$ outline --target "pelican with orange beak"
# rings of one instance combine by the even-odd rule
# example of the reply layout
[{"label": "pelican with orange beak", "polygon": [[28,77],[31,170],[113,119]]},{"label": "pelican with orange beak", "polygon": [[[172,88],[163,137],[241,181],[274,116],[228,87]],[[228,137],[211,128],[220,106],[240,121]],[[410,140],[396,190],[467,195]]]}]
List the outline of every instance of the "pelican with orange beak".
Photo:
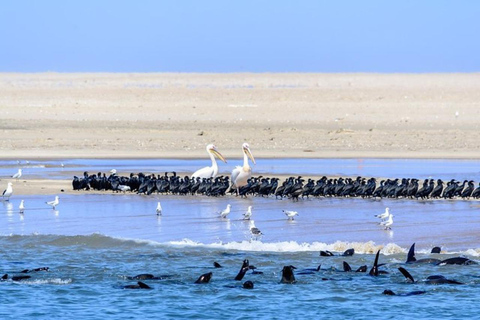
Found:
[{"label": "pelican with orange beak", "polygon": [[206,146],[206,150],[211,160],[212,165],[210,166],[205,167],[196,171],[196,172],[192,174],[192,178],[213,178],[218,174],[218,166],[216,162],[215,157],[216,157],[221,160],[225,163],[227,163],[226,159],[223,156],[217,149],[215,145],[213,144],[209,144]]}]

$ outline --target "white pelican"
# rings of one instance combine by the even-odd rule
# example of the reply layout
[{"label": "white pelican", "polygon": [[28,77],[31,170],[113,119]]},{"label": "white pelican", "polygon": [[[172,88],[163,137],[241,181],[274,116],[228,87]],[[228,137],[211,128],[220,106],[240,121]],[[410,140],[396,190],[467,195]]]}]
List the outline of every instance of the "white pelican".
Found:
[{"label": "white pelican", "polygon": [[223,210],[220,214],[222,218],[226,218],[229,213],[230,213],[231,209],[231,205],[229,204],[228,203],[226,209]]},{"label": "white pelican", "polygon": [[250,219],[252,215],[252,206],[248,206],[248,207],[247,211],[243,214],[244,218],[244,220],[250,220]]},{"label": "white pelican", "polygon": [[393,223],[393,215],[391,214],[390,213],[388,219],[379,223],[381,225],[385,227],[384,229],[386,230],[390,230]]},{"label": "white pelican", "polygon": [[23,214],[25,209],[24,204],[24,200],[21,200],[19,207],[19,213]]},{"label": "white pelican", "polygon": [[237,166],[232,172],[231,176],[232,188],[235,187],[237,190],[237,195],[239,192],[239,188],[247,184],[248,179],[251,177],[251,168],[248,162],[249,157],[254,164],[256,164],[255,160],[250,150],[248,143],[243,143],[242,148],[244,156],[243,166]]},{"label": "white pelican", "polygon": [[221,160],[225,163],[227,163],[226,159],[223,156],[217,149],[215,145],[211,144],[210,144],[206,146],[206,150],[211,160],[212,164],[211,166],[208,166],[198,170],[194,173],[192,174],[192,178],[212,178],[216,177],[216,176],[218,172],[218,167],[215,158],[215,156]]},{"label": "white pelican", "polygon": [[389,209],[388,206],[385,210],[385,212],[381,214],[376,215],[374,216],[380,219],[385,219],[389,217]]},{"label": "white pelican", "polygon": [[52,206],[52,208],[54,211],[56,207],[59,203],[59,197],[57,196],[56,195],[55,200],[47,202],[45,203],[48,205]]},{"label": "white pelican", "polygon": [[159,201],[156,208],[156,212],[157,216],[163,215],[162,214],[162,209],[161,204]]},{"label": "white pelican", "polygon": [[13,175],[12,178],[16,179],[18,180],[22,175],[22,169],[18,169],[18,172]]},{"label": "white pelican", "polygon": [[282,210],[288,218],[290,220],[294,220],[294,217],[299,214],[298,213],[297,211]]},{"label": "white pelican", "polygon": [[4,201],[6,197],[7,198],[6,201],[9,201],[10,196],[14,193],[13,192],[12,184],[10,181],[7,185],[7,187],[3,192],[2,197],[3,195],[3,199]]}]

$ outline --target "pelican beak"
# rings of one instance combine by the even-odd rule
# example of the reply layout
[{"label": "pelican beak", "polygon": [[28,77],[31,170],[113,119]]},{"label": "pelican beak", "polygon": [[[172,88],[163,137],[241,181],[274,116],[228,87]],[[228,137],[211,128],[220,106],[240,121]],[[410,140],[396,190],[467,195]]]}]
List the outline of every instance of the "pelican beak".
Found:
[{"label": "pelican beak", "polygon": [[244,148],[244,151],[253,163],[254,164],[256,164],[255,160],[249,148]]},{"label": "pelican beak", "polygon": [[211,150],[211,151],[217,158],[221,160],[225,163],[227,163],[226,159],[224,157],[218,150],[214,149]]}]

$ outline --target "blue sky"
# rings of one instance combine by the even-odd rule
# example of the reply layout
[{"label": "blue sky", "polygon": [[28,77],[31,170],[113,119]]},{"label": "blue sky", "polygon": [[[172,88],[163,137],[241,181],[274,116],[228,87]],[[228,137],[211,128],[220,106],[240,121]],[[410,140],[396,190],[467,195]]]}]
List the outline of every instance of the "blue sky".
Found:
[{"label": "blue sky", "polygon": [[0,5],[0,72],[41,72],[46,71],[69,72],[480,72],[480,1],[407,1],[368,0],[358,1],[264,1],[260,0],[232,1],[225,0],[183,1],[61,0],[3,0]]}]

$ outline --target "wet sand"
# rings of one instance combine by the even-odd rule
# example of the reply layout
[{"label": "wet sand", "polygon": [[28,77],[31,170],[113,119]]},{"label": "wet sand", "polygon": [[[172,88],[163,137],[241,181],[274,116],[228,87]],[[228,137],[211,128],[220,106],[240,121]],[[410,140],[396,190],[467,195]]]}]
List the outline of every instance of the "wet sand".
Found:
[{"label": "wet sand", "polygon": [[249,142],[256,157],[313,157],[464,158],[480,158],[480,74],[202,74],[72,74],[50,73],[28,74],[1,73],[0,78],[0,126],[3,138],[0,142],[0,157],[6,159],[91,158],[204,158],[206,144],[213,142],[226,157],[241,157],[241,143]]}]

